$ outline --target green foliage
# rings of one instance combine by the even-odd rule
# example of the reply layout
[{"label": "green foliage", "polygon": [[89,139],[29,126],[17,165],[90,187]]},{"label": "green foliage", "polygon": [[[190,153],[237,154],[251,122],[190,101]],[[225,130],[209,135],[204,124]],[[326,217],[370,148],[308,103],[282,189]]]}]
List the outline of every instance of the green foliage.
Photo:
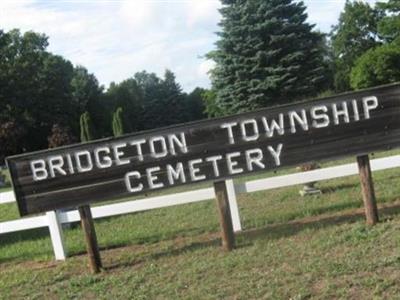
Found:
[{"label": "green foliage", "polygon": [[112,125],[113,135],[117,137],[127,133],[126,126],[126,121],[125,121],[123,109],[120,107],[114,112],[113,116]]},{"label": "green foliage", "polygon": [[93,130],[88,128],[96,128],[96,134],[100,137],[112,135],[113,113],[120,107],[123,111],[123,129],[125,133],[175,124],[203,118],[204,109],[201,97],[202,89],[196,89],[190,94],[184,94],[173,73],[167,69],[163,78],[159,78],[157,75],[143,71],[130,78],[119,83],[112,83],[105,93],[95,76],[81,66],[74,66],[63,57],[47,52],[48,38],[44,35],[33,32],[20,33],[17,29],[6,32],[0,30],[0,160],[2,164],[5,156],[42,149],[70,143],[77,137],[81,136],[83,141],[93,139]]},{"label": "green foliage", "polygon": [[144,120],[143,124],[145,129],[155,128],[184,122],[188,119],[184,112],[185,98],[180,85],[176,82],[175,75],[170,70],[166,70],[163,78],[159,78],[153,73],[148,73],[144,71],[136,74],[134,76],[142,91],[144,99]]},{"label": "green foliage", "polygon": [[81,142],[85,142],[90,141],[95,139],[94,130],[91,118],[89,113],[87,112],[86,112],[82,114],[80,118]]},{"label": "green foliage", "polygon": [[335,71],[335,76],[334,80],[335,90],[339,92],[350,90],[350,76],[351,70],[358,58],[369,49],[379,45],[377,27],[381,15],[378,10],[371,7],[367,2],[361,1],[351,1],[347,0],[343,11],[340,15],[338,24],[333,29],[331,33],[332,47],[334,59]]},{"label": "green foliage", "polygon": [[387,2],[379,2],[376,4],[378,9],[382,10],[382,14],[385,14],[385,17],[379,22],[378,26],[378,30],[380,37],[389,43],[395,42],[400,45],[400,2],[397,0],[390,0]]},{"label": "green foliage", "polygon": [[5,158],[10,155],[21,152],[22,150],[22,146],[19,142],[26,136],[26,127],[16,123],[15,121],[8,121],[0,124],[0,143],[1,147],[0,154],[0,166],[4,163]]},{"label": "green foliage", "polygon": [[205,89],[199,88],[195,88],[191,93],[187,95],[185,93],[184,105],[182,109],[185,118],[181,121],[189,122],[187,121],[193,121],[202,119],[206,117],[204,101],[203,100],[203,95],[206,91]]},{"label": "green foliage", "polygon": [[62,126],[58,124],[54,124],[50,135],[48,138],[48,147],[51,148],[67,145],[74,143],[76,141],[74,136],[72,135],[69,127]]},{"label": "green foliage", "polygon": [[324,50],[322,46],[323,36],[319,33],[313,31],[314,26],[307,23],[306,7],[303,2],[297,2],[290,0],[256,0],[254,1],[223,1],[224,5],[220,11],[222,15],[220,38],[217,44],[217,50],[207,55],[216,62],[216,66],[211,72],[213,87],[217,94],[215,103],[223,114],[229,114],[252,110],[262,107],[295,100],[313,95],[320,91],[325,82]]},{"label": "green foliage", "polygon": [[205,106],[205,111],[208,117],[208,118],[212,118],[222,116],[223,112],[220,106],[218,105],[217,100],[217,94],[215,90],[211,89],[204,92],[202,95]]},{"label": "green foliage", "polygon": [[[129,79],[125,80],[118,84],[112,83],[107,91],[105,96],[106,100],[106,106],[108,111],[113,112],[117,111],[119,107],[123,110],[124,120],[124,134],[133,131],[138,131],[144,129],[143,122],[143,94],[141,88],[133,77]],[[109,124],[113,124],[113,115],[111,120],[109,120]]]},{"label": "green foliage", "polygon": [[387,44],[368,51],[358,59],[351,73],[351,85],[353,89],[358,89],[372,87],[378,85],[400,81],[400,47],[395,44]]},{"label": "green foliage", "polygon": [[[0,158],[8,155],[48,148],[48,137],[52,135],[53,124],[57,124],[64,128],[71,128],[71,136],[79,136],[79,120],[80,114],[87,110],[95,115],[93,107],[99,107],[95,102],[101,94],[101,90],[98,86],[96,79],[81,67],[74,68],[72,64],[60,56],[47,52],[48,40],[45,35],[32,32],[21,34],[19,30],[13,30],[6,32],[0,30],[0,125],[2,129],[1,136]],[[8,132],[12,128],[12,132]]]},{"label": "green foliage", "polygon": [[87,69],[82,66],[76,66],[73,71],[73,76],[70,84],[71,86],[71,94],[73,103],[75,104],[80,115],[86,111],[89,113],[96,127],[102,136],[106,130],[105,123],[106,118],[105,113],[106,110],[104,105],[103,92],[103,87],[99,85],[97,78],[92,74],[87,71]]}]

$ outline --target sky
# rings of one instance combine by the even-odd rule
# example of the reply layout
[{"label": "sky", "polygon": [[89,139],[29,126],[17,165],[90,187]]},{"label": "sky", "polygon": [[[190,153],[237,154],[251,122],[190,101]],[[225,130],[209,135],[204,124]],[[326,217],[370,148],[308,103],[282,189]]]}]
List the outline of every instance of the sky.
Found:
[{"label": "sky", "polygon": [[[30,30],[46,34],[49,38],[49,51],[63,56],[75,65],[83,65],[98,78],[99,82],[106,87],[112,82],[119,82],[132,76],[137,72],[144,70],[162,76],[167,68],[173,71],[184,91],[189,92],[198,86],[207,88],[211,85],[207,73],[214,64],[205,59],[205,54],[214,49],[217,38],[218,24],[220,17],[218,10],[221,6],[219,0],[128,0],[124,1],[64,0],[59,1],[13,0],[1,0],[0,5],[0,28],[7,31],[18,27],[22,32]],[[305,0],[310,23],[316,24],[316,28],[327,33],[333,24],[335,24],[346,0]],[[372,4],[376,0],[364,0]]]}]

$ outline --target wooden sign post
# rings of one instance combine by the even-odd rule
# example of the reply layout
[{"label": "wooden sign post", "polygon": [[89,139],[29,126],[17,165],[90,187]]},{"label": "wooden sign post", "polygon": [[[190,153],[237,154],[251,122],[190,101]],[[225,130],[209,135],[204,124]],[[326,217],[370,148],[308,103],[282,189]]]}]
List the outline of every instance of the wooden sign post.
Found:
[{"label": "wooden sign post", "polygon": [[367,224],[371,225],[375,225],[379,220],[378,215],[378,211],[376,202],[374,189],[371,171],[370,164],[369,156],[367,155],[357,156],[357,160],[362,193],[365,210]]},{"label": "wooden sign post", "polygon": [[[400,147],[400,84],[393,84],[334,96],[215,119],[205,120],[53,149],[9,157],[7,159],[16,198],[21,216],[59,209],[80,207],[91,203],[129,197],[179,186],[209,181],[214,181],[220,217],[224,248],[231,250],[234,246],[234,237],[232,233],[225,187],[222,181],[247,174],[300,165],[312,161],[332,160],[357,155],[368,224],[375,224],[378,219],[370,168],[367,153]],[[90,210],[80,209],[84,227],[87,233],[88,249],[92,254],[94,270],[101,265],[94,236],[94,229],[88,218]]]},{"label": "wooden sign post", "polygon": [[234,249],[235,245],[235,239],[230,208],[228,197],[226,182],[224,181],[218,181],[214,182],[214,186],[216,197],[217,206],[221,231],[222,245],[225,250],[230,251]]},{"label": "wooden sign post", "polygon": [[90,207],[89,205],[85,205],[78,208],[81,220],[81,224],[85,237],[87,253],[88,253],[89,263],[92,273],[99,273],[102,266],[100,254],[93,220]]}]

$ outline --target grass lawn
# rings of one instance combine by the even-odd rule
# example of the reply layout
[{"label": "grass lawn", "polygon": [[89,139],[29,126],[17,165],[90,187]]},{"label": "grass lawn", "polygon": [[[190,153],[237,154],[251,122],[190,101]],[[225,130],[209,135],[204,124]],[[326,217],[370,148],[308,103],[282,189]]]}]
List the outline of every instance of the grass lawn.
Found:
[{"label": "grass lawn", "polygon": [[[394,169],[374,173],[375,188],[382,222],[372,228],[365,225],[358,176],[352,176],[318,183],[324,194],[303,198],[298,195],[299,186],[240,195],[238,199],[244,232],[237,235],[237,249],[229,254],[221,250],[219,236],[219,228],[215,200],[102,219],[95,222],[104,268],[102,274],[92,275],[88,271],[83,235],[78,225],[65,230],[66,242],[71,257],[65,262],[54,262],[48,229],[27,231],[16,234],[0,235],[0,299],[26,298],[31,299],[207,299],[325,299],[335,298],[370,299],[400,299],[400,170]],[[15,204],[0,205],[0,221],[15,219],[18,215]],[[287,173],[291,170],[284,170],[278,174]],[[257,175],[245,179],[261,177]]]}]

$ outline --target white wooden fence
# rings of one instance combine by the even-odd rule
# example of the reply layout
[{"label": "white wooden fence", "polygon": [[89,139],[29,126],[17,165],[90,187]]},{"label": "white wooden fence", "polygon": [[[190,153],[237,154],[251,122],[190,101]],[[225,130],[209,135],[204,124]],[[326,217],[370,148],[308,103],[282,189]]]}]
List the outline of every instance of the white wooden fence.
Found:
[{"label": "white wooden fence", "polygon": [[[358,174],[358,169],[356,163],[348,164],[281,176],[274,177],[234,184],[232,180],[227,180],[227,186],[233,225],[235,232],[242,230],[237,202],[236,195],[242,193],[247,193],[283,187],[336,178]],[[94,219],[131,213],[165,207],[208,200],[215,198],[214,188],[205,188],[192,191],[185,192],[112,204],[97,206],[92,208],[92,214]],[[8,233],[43,227],[48,227],[50,234],[56,260],[65,260],[67,255],[63,237],[62,224],[80,221],[78,210],[64,212],[52,211],[40,216],[29,217],[0,223],[0,234]],[[372,171],[384,170],[400,166],[400,155],[371,160],[371,167]],[[0,193],[0,204],[10,203],[15,202],[14,193],[12,191]]]}]

